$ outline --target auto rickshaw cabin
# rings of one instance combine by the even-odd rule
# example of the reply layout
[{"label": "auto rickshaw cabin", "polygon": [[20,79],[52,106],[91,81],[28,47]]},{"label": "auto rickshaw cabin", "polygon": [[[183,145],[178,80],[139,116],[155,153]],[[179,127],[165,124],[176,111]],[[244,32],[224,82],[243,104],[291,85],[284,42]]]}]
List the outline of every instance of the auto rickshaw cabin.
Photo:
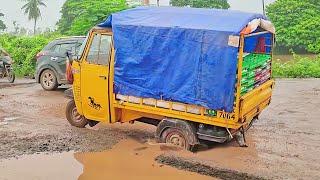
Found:
[{"label": "auto rickshaw cabin", "polygon": [[200,139],[218,142],[224,142],[233,138],[236,133],[244,134],[251,124],[270,103],[274,82],[272,78],[272,52],[275,30],[273,24],[262,15],[226,10],[164,7],[139,7],[112,14],[107,20],[91,30],[82,48],[80,57],[72,63],[73,79],[73,96],[67,108],[67,118],[72,125],[83,127],[88,123],[94,126],[98,121],[107,123],[140,121],[158,126],[156,135],[160,141],[170,143],[188,148],[198,144]]}]

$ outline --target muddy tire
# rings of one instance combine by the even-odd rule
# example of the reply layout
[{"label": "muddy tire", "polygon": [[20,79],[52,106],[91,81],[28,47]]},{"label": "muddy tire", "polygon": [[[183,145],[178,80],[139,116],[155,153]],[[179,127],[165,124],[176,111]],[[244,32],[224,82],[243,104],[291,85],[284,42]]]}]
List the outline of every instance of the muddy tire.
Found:
[{"label": "muddy tire", "polygon": [[13,71],[10,71],[7,77],[7,78],[9,82],[10,83],[14,83],[15,79],[15,75]]},{"label": "muddy tire", "polygon": [[167,128],[161,135],[161,139],[160,139],[162,143],[165,143],[180,147],[187,150],[191,150],[191,146],[186,135],[183,130],[181,130],[177,128]]},{"label": "muddy tire", "polygon": [[69,122],[71,125],[79,128],[83,128],[88,124],[88,120],[83,116],[78,113],[74,100],[72,100],[68,102],[66,109],[66,117]]},{"label": "muddy tire", "polygon": [[52,70],[48,69],[44,71],[41,74],[40,79],[40,83],[43,89],[49,91],[51,91],[57,89],[58,85],[58,83],[57,78],[55,74]]}]

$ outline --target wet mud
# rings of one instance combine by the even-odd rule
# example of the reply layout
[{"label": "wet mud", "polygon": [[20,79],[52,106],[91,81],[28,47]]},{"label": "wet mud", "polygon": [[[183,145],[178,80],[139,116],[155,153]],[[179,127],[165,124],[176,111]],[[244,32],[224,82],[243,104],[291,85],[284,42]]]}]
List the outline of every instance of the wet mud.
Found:
[{"label": "wet mud", "polygon": [[[156,168],[168,167],[178,173],[180,168],[184,173],[207,175],[200,177],[226,179],[240,177],[244,179],[320,179],[320,125],[319,121],[320,113],[320,79],[284,80],[277,80],[271,105],[260,115],[260,119],[256,121],[246,135],[248,148],[241,148],[234,142],[223,144],[208,143],[208,147],[201,147],[197,153],[188,153],[169,148],[151,149],[149,141],[154,140],[155,127],[141,123],[105,125],[99,124],[93,128],[78,129],[70,126],[65,118],[65,106],[68,101],[63,94],[64,89],[52,92],[43,91],[40,85],[36,84],[22,85],[0,89],[0,179],[20,179],[18,178],[11,178],[12,170],[3,167],[16,167],[15,172],[19,172],[25,158],[30,158],[44,167],[47,163],[41,160],[40,156],[44,156],[49,159],[69,158],[70,162],[58,164],[56,169],[60,168],[62,172],[66,173],[70,167],[77,166],[68,177],[84,178],[94,170],[84,164],[96,164],[90,158],[104,160],[103,165],[109,159],[110,153],[119,149],[119,142],[127,142],[131,139],[139,144],[123,147],[117,156],[123,156],[132,161],[141,161],[139,156],[144,157],[141,153],[149,154],[147,164],[152,162]],[[25,172],[34,180],[37,175],[54,174],[54,172],[50,173],[50,168],[44,168],[40,171]],[[89,158],[80,152],[90,152]],[[130,156],[137,156],[138,160]],[[128,173],[132,167],[128,166]],[[99,171],[105,171],[99,167]],[[158,153],[152,155],[153,151]],[[41,179],[51,179],[49,178],[37,178]]]}]

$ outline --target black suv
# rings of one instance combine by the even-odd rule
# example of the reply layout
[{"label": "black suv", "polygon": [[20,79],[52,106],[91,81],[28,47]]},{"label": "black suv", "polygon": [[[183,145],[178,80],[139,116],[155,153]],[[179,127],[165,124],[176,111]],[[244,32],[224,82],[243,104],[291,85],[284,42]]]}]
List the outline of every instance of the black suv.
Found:
[{"label": "black suv", "polygon": [[72,55],[77,55],[80,48],[86,37],[82,36],[78,36],[80,37],[76,37],[60,38],[55,40],[49,43],[42,51],[38,53],[36,57],[37,61],[36,66],[36,72],[35,77],[37,82],[40,83],[44,90],[54,90],[60,85],[66,84],[68,83],[65,76],[66,68],[67,52]]}]

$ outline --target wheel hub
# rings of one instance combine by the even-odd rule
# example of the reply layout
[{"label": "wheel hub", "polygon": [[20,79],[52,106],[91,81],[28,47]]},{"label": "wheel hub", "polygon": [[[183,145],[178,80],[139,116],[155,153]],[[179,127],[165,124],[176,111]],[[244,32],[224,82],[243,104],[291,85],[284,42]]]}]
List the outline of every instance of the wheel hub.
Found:
[{"label": "wheel hub", "polygon": [[47,73],[44,74],[43,79],[44,85],[48,86],[46,87],[51,87],[54,82],[54,78],[52,74],[47,72]]},{"label": "wheel hub", "polygon": [[71,115],[74,121],[76,122],[80,122],[82,120],[83,116],[79,114],[75,106],[72,110],[72,114]]},{"label": "wheel hub", "polygon": [[176,133],[174,134],[169,135],[167,139],[167,143],[169,143],[173,145],[181,147],[185,147],[186,141],[182,135]]}]

